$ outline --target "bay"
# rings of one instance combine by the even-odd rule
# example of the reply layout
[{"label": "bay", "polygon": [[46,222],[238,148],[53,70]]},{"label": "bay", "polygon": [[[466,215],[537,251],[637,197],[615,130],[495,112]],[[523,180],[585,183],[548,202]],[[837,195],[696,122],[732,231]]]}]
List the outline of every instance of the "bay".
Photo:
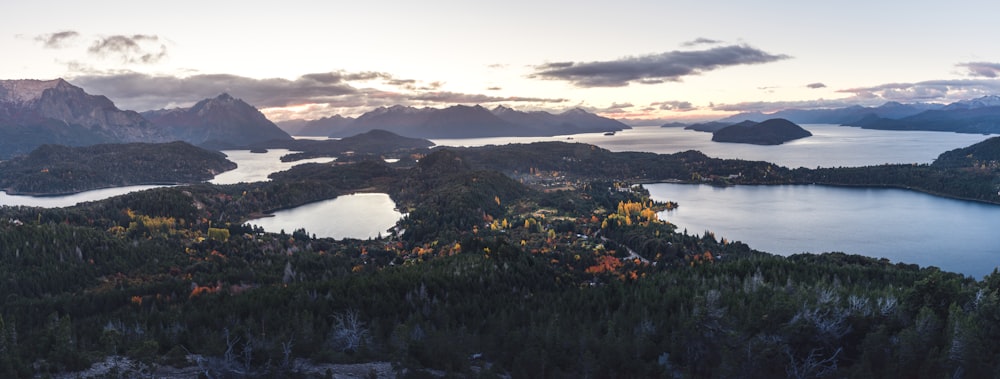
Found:
[{"label": "bay", "polygon": [[794,185],[715,187],[708,185],[660,183],[645,185],[654,200],[678,202],[679,206],[676,210],[662,212],[659,216],[691,234],[700,235],[706,231],[712,231],[718,239],[746,242],[751,248],[785,256],[798,253],[842,252],[888,259],[893,262],[915,263],[982,278],[1000,264],[1000,235],[995,229],[1000,223],[1000,206],[938,197],[912,191],[897,189],[853,188],[816,185]]},{"label": "bay", "polygon": [[272,173],[287,170],[296,165],[307,163],[330,163],[336,158],[317,158],[288,162],[282,162],[280,157],[293,152],[286,149],[270,149],[264,153],[253,153],[247,150],[222,150],[229,160],[237,163],[238,168],[217,175],[209,182],[215,184],[234,184],[243,182],[248,183],[252,182],[269,181],[268,175]]}]

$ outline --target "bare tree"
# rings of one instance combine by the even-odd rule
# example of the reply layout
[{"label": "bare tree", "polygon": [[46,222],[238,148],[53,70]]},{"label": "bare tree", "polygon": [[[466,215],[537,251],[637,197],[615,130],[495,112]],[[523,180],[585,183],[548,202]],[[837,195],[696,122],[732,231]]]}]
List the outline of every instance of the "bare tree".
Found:
[{"label": "bare tree", "polygon": [[817,348],[811,350],[807,356],[801,360],[796,359],[791,350],[786,348],[785,353],[789,360],[789,364],[786,368],[786,373],[789,378],[801,379],[808,378],[821,378],[832,373],[837,370],[837,356],[842,352],[841,348],[836,349],[831,356],[824,358],[823,359],[821,349]]},{"label": "bare tree", "polygon": [[369,331],[365,324],[360,318],[357,310],[352,309],[345,312],[334,314],[334,325],[329,337],[329,342],[333,348],[345,352],[354,352],[369,342]]}]

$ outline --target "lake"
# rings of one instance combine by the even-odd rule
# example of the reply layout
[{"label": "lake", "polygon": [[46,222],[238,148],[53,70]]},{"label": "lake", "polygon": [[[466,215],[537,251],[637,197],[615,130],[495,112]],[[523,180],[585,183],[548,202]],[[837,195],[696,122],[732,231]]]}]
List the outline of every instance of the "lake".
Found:
[{"label": "lake", "polygon": [[265,153],[252,153],[247,150],[227,150],[223,151],[227,158],[237,164],[238,168],[219,174],[209,182],[215,184],[234,184],[242,182],[251,183],[249,182],[269,181],[268,175],[272,173],[287,170],[296,165],[306,163],[330,163],[336,158],[318,158],[308,159],[292,162],[282,162],[279,158],[292,152],[286,149],[270,149]]},{"label": "lake", "polygon": [[345,238],[366,239],[387,235],[386,230],[393,227],[403,215],[395,209],[395,203],[386,193],[360,193],[341,196],[334,199],[317,202],[286,210],[274,212],[273,216],[247,221],[251,224],[262,227],[265,231],[277,233],[283,230],[290,235],[295,229],[304,228],[309,235],[339,239]]},{"label": "lake", "polygon": [[69,195],[51,196],[34,196],[10,195],[0,190],[0,205],[4,205],[17,206],[15,205],[49,208],[68,207],[83,202],[102,200],[108,198],[125,194],[154,188],[163,187],[163,185],[139,185],[135,186],[117,187],[87,191]]},{"label": "lake", "polygon": [[[296,164],[311,163],[325,163],[332,162],[336,158],[319,158],[309,159],[293,162],[281,162],[280,157],[292,152],[286,149],[271,149],[264,153],[252,153],[247,150],[229,150],[223,151],[231,161],[237,163],[237,168],[218,175],[208,182],[216,184],[233,184],[243,182],[253,182],[270,180],[267,176],[275,172],[287,170]],[[0,205],[18,205],[51,208],[72,206],[80,202],[100,200],[132,192],[155,188],[164,186],[162,185],[140,185],[134,186],[117,187],[80,192],[75,194],[55,196],[32,196],[10,195],[0,190]]]},{"label": "lake", "polygon": [[642,126],[618,132],[612,136],[594,133],[549,137],[506,137],[459,139],[435,139],[431,141],[441,146],[469,146],[502,145],[509,143],[528,143],[536,141],[553,141],[576,142],[591,144],[613,151],[635,151],[668,154],[691,150],[698,150],[711,157],[763,161],[767,161],[791,168],[841,167],[853,167],[891,163],[930,163],[940,154],[946,151],[975,144],[990,137],[982,135],[938,132],[872,130],[826,124],[806,124],[801,126],[811,132],[813,136],[774,146],[761,146],[757,145],[713,142],[711,133],[692,131],[674,127]]},{"label": "lake", "polygon": [[707,230],[714,232],[716,238],[743,242],[755,249],[781,255],[809,252],[817,253],[838,251],[939,268],[981,278],[1000,264],[1000,234],[995,230],[1000,223],[1000,206],[938,197],[907,190],[799,185],[715,187],[707,185],[658,183],[645,185],[654,199],[679,203],[678,209],[659,213],[660,218],[675,224],[679,231],[687,230],[689,234],[701,235]]}]

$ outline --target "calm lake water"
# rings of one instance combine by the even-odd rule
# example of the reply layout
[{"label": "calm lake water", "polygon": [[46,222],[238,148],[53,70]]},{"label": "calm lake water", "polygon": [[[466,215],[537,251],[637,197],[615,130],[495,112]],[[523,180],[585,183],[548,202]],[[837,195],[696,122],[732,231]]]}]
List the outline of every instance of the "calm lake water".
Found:
[{"label": "calm lake water", "polygon": [[234,184],[242,182],[248,182],[269,181],[268,176],[272,173],[287,170],[296,165],[306,163],[326,163],[334,161],[334,158],[319,158],[290,162],[281,162],[280,157],[288,154],[292,151],[285,149],[270,149],[265,153],[252,153],[246,150],[223,150],[229,160],[238,164],[237,168],[218,175],[209,182],[216,184]]},{"label": "calm lake water", "polygon": [[334,199],[317,202],[286,210],[275,212],[272,217],[250,220],[249,223],[262,227],[265,231],[277,233],[283,230],[290,235],[295,229],[304,228],[308,234],[319,237],[368,239],[377,238],[379,234],[384,235],[403,215],[395,209],[395,202],[385,193],[360,193],[341,196]]},{"label": "calm lake water", "polygon": [[942,198],[905,190],[837,187],[813,185],[741,186],[720,188],[707,185],[673,184],[645,184],[654,199],[675,201],[680,204],[676,210],[661,212],[660,217],[673,223],[690,234],[701,235],[708,229],[717,237],[746,243],[755,249],[781,255],[809,252],[817,253],[838,251],[940,268],[981,278],[1000,264],[1000,234],[995,231],[1000,222],[1000,206]]},{"label": "calm lake water", "polygon": [[612,136],[595,133],[550,137],[510,137],[463,139],[435,139],[431,141],[442,146],[468,146],[501,145],[509,143],[529,143],[535,141],[556,141],[588,143],[613,151],[637,151],[669,154],[689,150],[698,150],[711,157],[763,161],[767,161],[791,168],[804,167],[852,167],[890,163],[931,163],[940,153],[957,148],[966,147],[990,137],[982,135],[936,132],[871,130],[827,124],[807,124],[801,126],[811,132],[813,136],[774,146],[762,146],[746,144],[720,143],[711,141],[711,133],[691,131],[680,128],[663,128],[656,126],[644,126],[618,132]]}]

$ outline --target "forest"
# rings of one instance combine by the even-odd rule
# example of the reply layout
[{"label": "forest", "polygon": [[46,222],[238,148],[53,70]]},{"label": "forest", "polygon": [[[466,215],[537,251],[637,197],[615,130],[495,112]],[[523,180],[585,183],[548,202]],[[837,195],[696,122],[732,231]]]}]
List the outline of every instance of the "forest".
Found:
[{"label": "forest", "polygon": [[236,168],[236,164],[226,159],[224,154],[199,148],[184,142],[159,143],[102,144],[82,147],[73,147],[58,145],[42,145],[26,155],[0,162],[0,187],[11,194],[64,194],[109,187],[144,184],[193,183],[209,180],[219,173]]},{"label": "forest", "polygon": [[[67,208],[0,207],[0,377],[29,377],[79,371],[110,356],[126,356],[134,363],[106,376],[148,376],[166,367],[190,367],[202,377],[314,377],[302,368],[313,363],[391,362],[398,377],[668,377],[672,378],[989,377],[1000,375],[1000,272],[979,280],[933,268],[839,253],[774,256],[700,230],[692,235],[657,217],[657,212],[684,204],[652,201],[635,179],[697,177],[724,182],[732,180],[790,182],[797,173],[765,163],[710,159],[697,152],[662,155],[607,152],[592,146],[556,143],[542,149],[514,145],[492,149],[439,149],[406,168],[374,160],[342,165],[305,164],[271,176],[273,181],[232,185],[201,184],[149,190]],[[305,230],[269,234],[245,222],[252,216],[358,191],[386,191],[407,214],[384,238],[368,240],[314,238]]]}]

